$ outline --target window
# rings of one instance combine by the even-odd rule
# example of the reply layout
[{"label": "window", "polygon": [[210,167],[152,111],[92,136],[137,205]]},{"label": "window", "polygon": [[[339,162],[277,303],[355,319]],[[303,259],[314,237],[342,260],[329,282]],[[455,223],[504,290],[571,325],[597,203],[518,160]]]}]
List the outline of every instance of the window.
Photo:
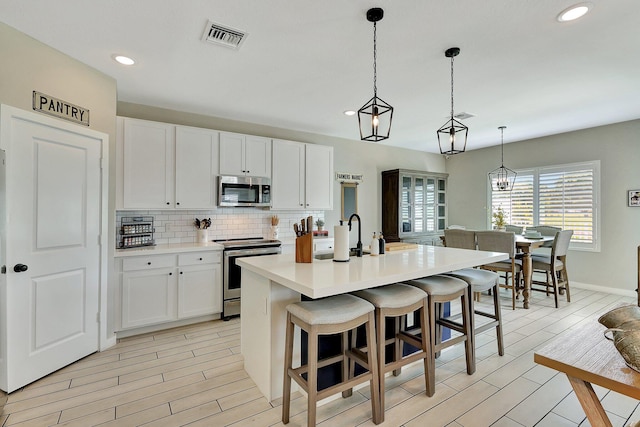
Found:
[{"label": "window", "polygon": [[490,200],[493,211],[501,206],[506,214],[510,224],[523,226],[542,225],[554,226],[574,230],[571,249],[599,250],[597,203],[599,199],[599,161],[544,167],[517,171],[516,181],[511,192],[494,191],[490,182]]}]

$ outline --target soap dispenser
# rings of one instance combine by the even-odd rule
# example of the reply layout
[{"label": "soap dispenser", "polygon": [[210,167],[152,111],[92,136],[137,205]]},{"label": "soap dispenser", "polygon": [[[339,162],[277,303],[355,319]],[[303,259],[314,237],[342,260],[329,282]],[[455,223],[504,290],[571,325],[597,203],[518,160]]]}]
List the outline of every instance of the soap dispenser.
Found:
[{"label": "soap dispenser", "polygon": [[380,232],[378,241],[379,243],[379,254],[381,255],[385,254],[385,246],[386,242],[383,236],[382,232]]},{"label": "soap dispenser", "polygon": [[379,241],[377,237],[375,231],[373,234],[372,241],[370,245],[370,254],[371,256],[375,256],[379,255]]}]

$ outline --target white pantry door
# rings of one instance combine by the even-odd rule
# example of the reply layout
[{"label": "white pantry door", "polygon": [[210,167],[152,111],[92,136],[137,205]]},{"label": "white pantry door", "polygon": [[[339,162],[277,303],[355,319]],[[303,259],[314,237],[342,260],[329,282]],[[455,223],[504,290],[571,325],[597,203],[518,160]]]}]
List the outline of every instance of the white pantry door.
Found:
[{"label": "white pantry door", "polygon": [[6,151],[6,250],[6,301],[0,302],[6,312],[6,379],[5,390],[9,393],[99,349],[99,318],[101,202],[101,157],[104,134],[33,113],[3,106],[2,117],[2,144]]}]

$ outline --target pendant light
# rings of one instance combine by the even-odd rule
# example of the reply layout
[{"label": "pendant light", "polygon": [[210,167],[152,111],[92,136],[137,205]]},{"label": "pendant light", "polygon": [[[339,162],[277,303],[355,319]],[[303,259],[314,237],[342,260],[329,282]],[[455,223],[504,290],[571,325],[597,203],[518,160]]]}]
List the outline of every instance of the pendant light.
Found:
[{"label": "pendant light", "polygon": [[454,98],[453,94],[454,89],[453,68],[454,57],[460,53],[460,49],[456,46],[445,50],[445,56],[451,59],[451,117],[437,132],[438,141],[441,154],[448,155],[452,155],[461,153],[465,151],[466,147],[468,132],[468,128],[463,124],[454,118]]},{"label": "pendant light", "polygon": [[383,9],[379,8],[371,8],[366,12],[366,17],[369,22],[373,22],[373,83],[374,95],[365,105],[358,110],[358,117],[361,140],[366,141],[378,142],[389,138],[390,131],[393,113],[393,107],[377,97],[377,74],[376,63],[377,57],[376,34],[376,23],[382,19],[384,14]]},{"label": "pendant light", "polygon": [[509,191],[513,190],[513,188],[517,174],[516,172],[504,166],[503,133],[506,126],[501,126],[498,128],[501,132],[501,166],[489,173],[489,178],[492,184],[494,190],[499,191]]}]

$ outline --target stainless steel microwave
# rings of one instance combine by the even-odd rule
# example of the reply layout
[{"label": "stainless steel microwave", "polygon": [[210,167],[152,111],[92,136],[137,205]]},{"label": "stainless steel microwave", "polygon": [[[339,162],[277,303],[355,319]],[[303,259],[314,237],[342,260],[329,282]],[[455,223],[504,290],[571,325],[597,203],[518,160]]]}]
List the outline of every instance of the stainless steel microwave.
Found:
[{"label": "stainless steel microwave", "polygon": [[218,206],[227,207],[242,207],[271,206],[270,190],[271,182],[269,178],[259,177],[233,176],[219,176],[218,195]]}]

